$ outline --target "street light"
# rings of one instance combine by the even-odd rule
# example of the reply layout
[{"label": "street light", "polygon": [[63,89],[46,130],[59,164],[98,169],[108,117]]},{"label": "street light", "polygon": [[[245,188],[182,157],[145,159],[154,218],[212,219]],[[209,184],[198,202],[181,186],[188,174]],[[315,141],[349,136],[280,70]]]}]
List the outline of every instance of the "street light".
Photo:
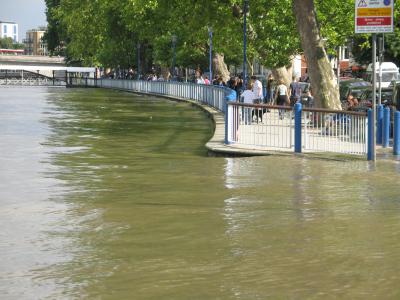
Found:
[{"label": "street light", "polygon": [[210,41],[209,50],[209,79],[211,83],[213,81],[212,72],[212,46],[213,46],[212,42],[213,34],[212,27],[209,26],[208,29],[209,37]]},{"label": "street light", "polygon": [[249,4],[249,0],[244,0],[244,5],[243,14],[244,18],[243,27],[243,44],[244,48],[243,53],[243,82],[244,88],[246,87],[247,79],[247,72],[246,67],[247,69],[247,63],[246,59],[247,55],[247,23],[247,15]]},{"label": "street light", "polygon": [[137,80],[140,80],[140,43],[138,43],[137,46]]},{"label": "street light", "polygon": [[175,78],[175,71],[176,55],[176,47],[177,37],[176,35],[172,35],[172,39],[173,53],[172,71],[172,80],[176,79]]},{"label": "street light", "polygon": [[380,105],[382,104],[381,100],[382,94],[382,66],[384,51],[384,34],[381,35],[383,36],[378,38],[378,39],[379,63],[379,71],[378,75],[379,80],[378,97],[378,104]]}]

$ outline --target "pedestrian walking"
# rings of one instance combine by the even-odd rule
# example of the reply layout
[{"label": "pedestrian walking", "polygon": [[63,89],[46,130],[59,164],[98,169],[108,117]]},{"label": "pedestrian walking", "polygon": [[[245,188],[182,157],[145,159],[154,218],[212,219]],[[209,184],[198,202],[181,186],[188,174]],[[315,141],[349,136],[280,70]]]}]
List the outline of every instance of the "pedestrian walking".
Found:
[{"label": "pedestrian walking", "polygon": [[[283,80],[281,80],[280,79],[279,84],[276,89],[276,101],[277,105],[281,106],[285,106],[289,105],[289,94],[288,87],[285,85]],[[284,109],[280,109],[279,112],[279,116],[282,120],[284,118],[284,114],[285,110]]]}]

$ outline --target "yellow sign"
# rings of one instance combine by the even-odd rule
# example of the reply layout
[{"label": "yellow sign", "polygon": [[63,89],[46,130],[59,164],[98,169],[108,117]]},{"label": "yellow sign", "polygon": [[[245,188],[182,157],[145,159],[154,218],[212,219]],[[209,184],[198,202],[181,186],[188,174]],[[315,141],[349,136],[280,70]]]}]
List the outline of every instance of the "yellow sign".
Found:
[{"label": "yellow sign", "polygon": [[388,16],[392,16],[392,9],[390,8],[358,8],[357,11],[357,15],[360,17],[377,16],[375,17]]}]

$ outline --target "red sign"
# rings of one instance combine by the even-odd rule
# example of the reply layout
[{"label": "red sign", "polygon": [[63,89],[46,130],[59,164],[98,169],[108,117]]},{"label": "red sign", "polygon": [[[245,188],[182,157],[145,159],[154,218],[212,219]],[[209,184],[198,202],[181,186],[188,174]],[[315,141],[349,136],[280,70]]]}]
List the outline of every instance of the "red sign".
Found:
[{"label": "red sign", "polygon": [[380,26],[391,25],[392,19],[391,17],[363,17],[361,18],[357,18],[357,26]]}]

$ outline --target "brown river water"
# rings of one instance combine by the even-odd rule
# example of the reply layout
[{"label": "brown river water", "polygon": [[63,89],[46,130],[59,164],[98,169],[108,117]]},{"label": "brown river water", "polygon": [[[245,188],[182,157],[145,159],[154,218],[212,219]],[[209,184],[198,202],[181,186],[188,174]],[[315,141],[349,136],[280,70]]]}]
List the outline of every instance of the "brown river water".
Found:
[{"label": "brown river water", "polygon": [[187,104],[115,91],[96,89],[31,88],[3,87],[0,93],[0,299],[378,299],[400,299],[400,165],[395,161],[384,160],[373,165],[365,161],[338,161],[277,156],[238,158],[208,157],[204,145],[212,135],[212,123],[204,113]]}]

